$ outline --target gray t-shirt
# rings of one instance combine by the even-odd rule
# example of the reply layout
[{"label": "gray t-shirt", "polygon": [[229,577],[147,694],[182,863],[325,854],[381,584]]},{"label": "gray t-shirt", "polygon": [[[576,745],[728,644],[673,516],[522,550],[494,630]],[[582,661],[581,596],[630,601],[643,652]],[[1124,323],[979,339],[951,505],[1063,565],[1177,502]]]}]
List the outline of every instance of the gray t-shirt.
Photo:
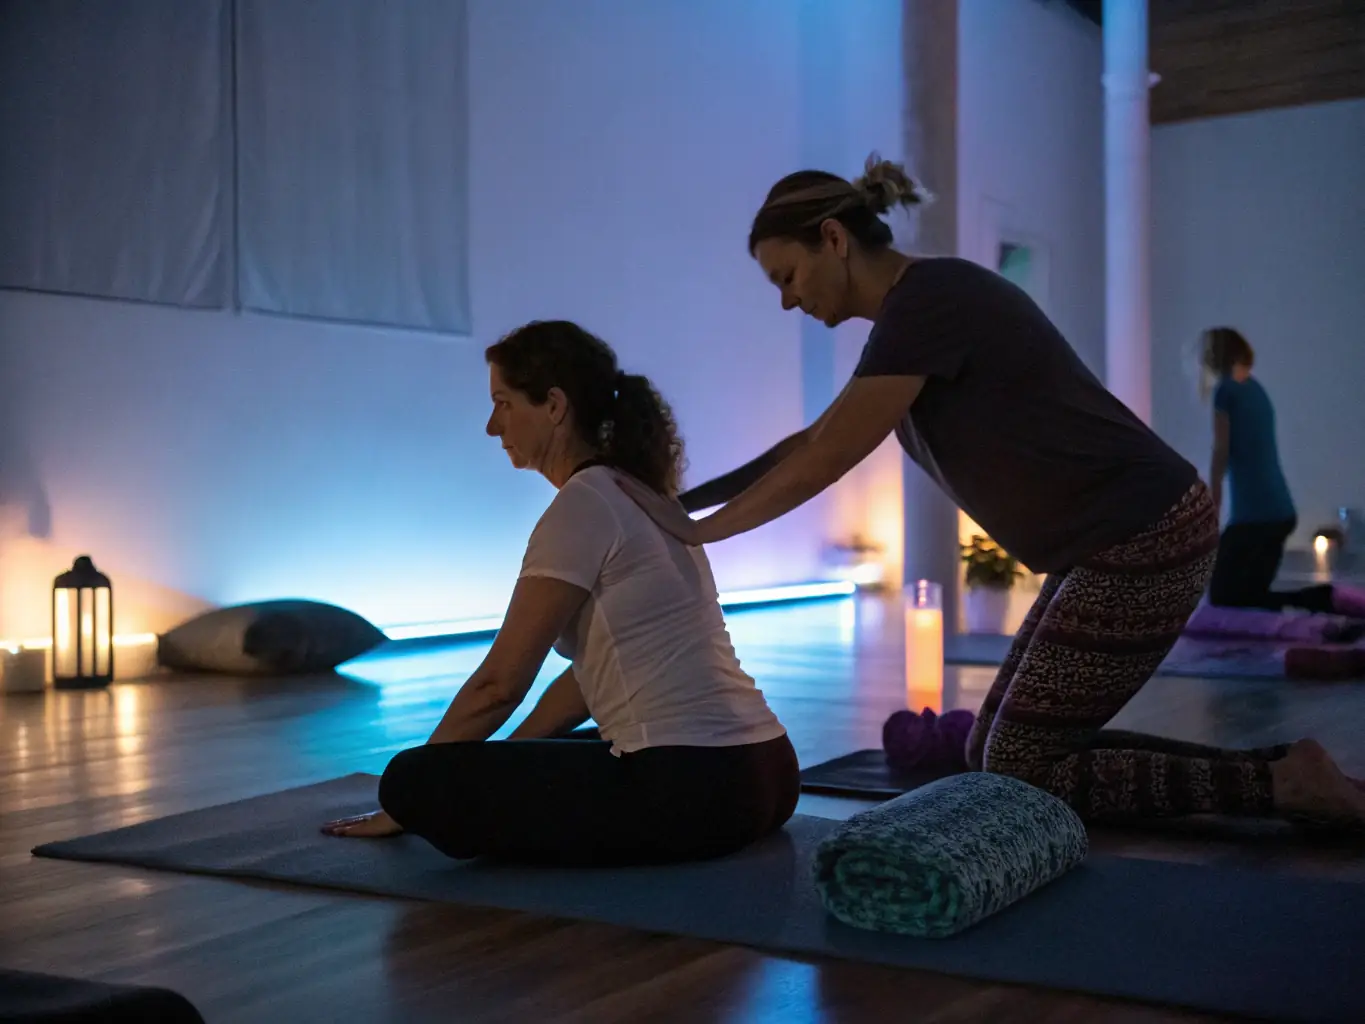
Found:
[{"label": "gray t-shirt", "polygon": [[903,448],[985,531],[1033,572],[1054,572],[1073,567],[1157,522],[1199,478],[1197,470],[1164,442],[1098,381],[1031,297],[1004,277],[972,262],[955,258],[930,258],[914,262],[887,295],[855,371],[855,376],[926,376],[926,384],[895,432]]}]

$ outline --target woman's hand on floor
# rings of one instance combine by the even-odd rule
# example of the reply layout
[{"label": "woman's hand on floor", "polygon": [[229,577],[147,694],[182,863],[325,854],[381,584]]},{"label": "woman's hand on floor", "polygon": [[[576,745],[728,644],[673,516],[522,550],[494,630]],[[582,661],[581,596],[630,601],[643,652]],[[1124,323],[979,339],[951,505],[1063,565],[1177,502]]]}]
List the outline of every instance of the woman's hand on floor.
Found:
[{"label": "woman's hand on floor", "polygon": [[324,834],[339,837],[380,838],[398,835],[404,830],[386,812],[379,810],[365,814],[336,820],[321,826]]}]

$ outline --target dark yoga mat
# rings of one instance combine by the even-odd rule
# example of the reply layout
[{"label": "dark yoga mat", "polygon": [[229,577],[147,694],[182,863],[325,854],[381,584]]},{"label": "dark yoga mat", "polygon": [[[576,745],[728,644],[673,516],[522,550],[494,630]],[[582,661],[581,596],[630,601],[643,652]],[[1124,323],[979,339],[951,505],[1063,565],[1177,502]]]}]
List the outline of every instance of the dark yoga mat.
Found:
[{"label": "dark yoga mat", "polygon": [[29,1024],[204,1024],[203,1018],[189,1001],[177,993],[164,988],[109,983],[34,972],[0,969],[0,1022],[20,1021]]},{"label": "dark yoga mat", "polygon": [[[889,765],[883,749],[863,749],[816,765],[801,771],[801,788],[803,792],[871,801],[885,801],[959,771],[934,771],[898,772]],[[1338,845],[1359,846],[1365,839],[1359,832],[1321,827],[1301,827],[1279,819],[1236,818],[1215,816],[1189,816],[1178,818],[1145,820],[1140,823],[1101,826],[1098,830],[1108,833],[1156,833],[1216,839],[1268,841],[1283,840],[1291,843],[1314,842]]]},{"label": "dark yoga mat", "polygon": [[1365,944],[1365,886],[1257,872],[1099,856],[1024,900],[951,940],[918,940],[864,931],[838,923],[824,911],[810,878],[813,849],[839,822],[797,815],[782,833],[737,855],[708,863],[652,868],[583,870],[533,869],[448,860],[419,839],[351,840],[326,837],[317,830],[326,821],[374,807],[376,776],[353,776],[40,847],[37,855],[268,880],[605,922],[651,932],[695,937],[783,952],[916,968],[970,977],[1288,1020],[1365,1020],[1365,987],[1351,982]]},{"label": "dark yoga mat", "polygon": [[861,750],[805,769],[801,773],[801,790],[808,793],[875,800],[887,800],[942,778],[959,773],[954,769],[937,770],[929,769],[901,773],[888,764],[883,749]]}]

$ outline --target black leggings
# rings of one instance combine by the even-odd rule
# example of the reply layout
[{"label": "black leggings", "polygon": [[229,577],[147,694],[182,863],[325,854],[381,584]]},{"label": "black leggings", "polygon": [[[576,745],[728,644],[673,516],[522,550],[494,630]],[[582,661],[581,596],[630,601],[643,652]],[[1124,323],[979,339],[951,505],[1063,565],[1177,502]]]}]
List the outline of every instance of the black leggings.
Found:
[{"label": "black leggings", "polygon": [[407,832],[419,836],[453,859],[483,857],[526,863],[595,866],[675,862],[708,859],[732,853],[781,828],[794,813],[800,787],[798,759],[788,737],[761,743],[726,747],[653,747],[616,757],[606,741],[574,738],[429,744],[399,752],[388,765],[379,785],[380,806]]},{"label": "black leggings", "polygon": [[1296,528],[1297,520],[1292,518],[1284,521],[1261,523],[1235,523],[1226,527],[1221,535],[1215,567],[1209,590],[1209,602],[1215,606],[1260,609],[1278,611],[1291,607],[1317,612],[1331,612],[1333,608],[1333,590],[1330,584],[1314,586],[1294,591],[1272,591],[1271,586],[1279,570],[1286,541]]}]

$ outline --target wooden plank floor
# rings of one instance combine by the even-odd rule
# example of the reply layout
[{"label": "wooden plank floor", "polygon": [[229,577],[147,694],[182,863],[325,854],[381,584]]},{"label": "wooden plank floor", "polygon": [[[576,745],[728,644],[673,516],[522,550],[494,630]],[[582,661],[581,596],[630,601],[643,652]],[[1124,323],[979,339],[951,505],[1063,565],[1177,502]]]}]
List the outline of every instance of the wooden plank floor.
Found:
[{"label": "wooden plank floor", "polygon": [[[1160,1008],[841,962],[810,962],[687,939],[651,936],[612,927],[477,910],[33,858],[32,846],[358,771],[380,771],[393,752],[424,740],[455,688],[484,653],[479,644],[366,658],[335,677],[302,680],[162,679],[117,684],[106,691],[0,697],[0,966],[173,987],[195,1002],[210,1023],[279,1021],[735,1021],[1165,1021],[1218,1019]],[[906,700],[900,610],[875,598],[731,614],[731,628],[741,655],[787,724],[804,765],[880,742],[880,724]],[[1365,775],[1365,685],[1158,678],[1124,711],[1117,725],[1193,740],[1243,746],[1315,734],[1351,769]],[[1360,848],[1218,842],[1141,835],[1105,839],[1096,846],[1135,855],[1267,865],[1277,869],[1365,880]],[[915,693],[917,702],[976,708],[991,680],[990,669],[948,669],[941,694]],[[859,805],[808,796],[801,811],[843,817]]]}]

